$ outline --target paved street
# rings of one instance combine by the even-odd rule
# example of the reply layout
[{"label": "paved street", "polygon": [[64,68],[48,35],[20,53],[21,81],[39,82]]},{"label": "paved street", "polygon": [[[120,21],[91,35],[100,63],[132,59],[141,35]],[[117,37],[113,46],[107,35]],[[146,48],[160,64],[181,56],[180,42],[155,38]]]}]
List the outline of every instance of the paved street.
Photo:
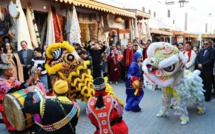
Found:
[{"label": "paved street", "polygon": [[[171,114],[172,111],[170,109],[170,116],[166,118],[158,118],[155,116],[158,111],[160,107],[161,101],[161,91],[153,91],[145,89],[145,94],[143,99],[140,105],[142,109],[142,111],[137,113],[129,112],[124,111],[124,119],[126,122],[129,128],[129,134],[214,134],[215,132],[215,102],[211,101],[206,103],[207,107],[207,110],[205,114],[200,116],[196,114],[196,110],[193,106],[188,108],[190,119],[190,120],[189,124],[185,125],[186,126],[181,125],[179,119],[178,119]],[[78,125],[77,126],[77,134],[93,134],[95,128],[90,122],[85,113],[85,111],[86,103],[80,102],[79,101],[80,108],[81,106],[81,111]],[[113,87],[115,91],[119,98],[125,101],[125,89],[124,84],[121,83],[117,85],[113,84]],[[7,132],[4,125],[0,125],[0,133],[3,134],[7,134]]]}]

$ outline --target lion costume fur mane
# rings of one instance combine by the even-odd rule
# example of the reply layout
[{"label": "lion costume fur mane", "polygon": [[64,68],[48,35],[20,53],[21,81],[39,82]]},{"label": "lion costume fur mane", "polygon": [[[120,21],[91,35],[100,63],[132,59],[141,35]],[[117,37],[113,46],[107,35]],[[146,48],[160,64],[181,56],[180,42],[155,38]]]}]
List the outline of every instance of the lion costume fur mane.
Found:
[{"label": "lion costume fur mane", "polygon": [[[66,41],[61,42],[63,43],[54,43],[48,46],[46,50],[46,62],[45,67],[47,71],[51,78],[52,85],[55,85],[54,84],[57,80],[62,79],[67,81],[69,86],[68,97],[68,98],[72,100],[76,100],[79,99],[79,100],[87,102],[90,97],[94,96],[95,92],[93,88],[93,78],[89,69],[87,69],[87,65],[91,62],[87,61],[83,61],[79,56],[75,50],[73,46],[72,46]],[[109,79],[105,78],[106,86],[106,91],[107,91],[109,95],[111,95],[119,100],[120,104],[123,105],[123,102],[118,98],[116,96],[112,89],[111,85],[107,84],[108,80]]]}]

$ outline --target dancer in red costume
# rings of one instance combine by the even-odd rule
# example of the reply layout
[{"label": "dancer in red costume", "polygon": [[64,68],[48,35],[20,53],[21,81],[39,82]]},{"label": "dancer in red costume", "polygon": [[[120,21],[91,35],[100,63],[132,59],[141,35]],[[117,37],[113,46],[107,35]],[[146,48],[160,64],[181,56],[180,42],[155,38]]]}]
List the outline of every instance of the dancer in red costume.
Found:
[{"label": "dancer in red costume", "polygon": [[90,98],[88,102],[86,111],[89,118],[92,124],[96,127],[96,132],[95,130],[94,134],[128,134],[128,128],[124,120],[122,119],[123,111],[121,106],[117,100],[118,99],[116,99],[109,95],[107,93],[105,90],[106,86],[105,82],[103,78],[99,77],[100,78],[96,78],[93,83],[94,85],[95,93],[95,97]]}]

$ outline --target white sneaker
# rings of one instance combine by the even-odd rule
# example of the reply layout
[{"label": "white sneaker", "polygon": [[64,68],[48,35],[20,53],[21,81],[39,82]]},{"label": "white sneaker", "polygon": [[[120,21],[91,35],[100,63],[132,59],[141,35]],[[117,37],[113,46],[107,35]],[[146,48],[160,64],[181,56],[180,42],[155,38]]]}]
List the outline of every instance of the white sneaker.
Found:
[{"label": "white sneaker", "polygon": [[162,117],[164,115],[160,113],[159,113],[155,115],[157,116],[155,117]]},{"label": "white sneaker", "polygon": [[186,125],[189,121],[185,118],[181,118],[181,125]]},{"label": "white sneaker", "polygon": [[156,117],[167,117],[167,114],[158,113],[157,115],[156,113]]},{"label": "white sneaker", "polygon": [[197,111],[198,109],[197,114],[199,115],[203,115],[205,112],[203,108],[199,107],[197,107]]}]

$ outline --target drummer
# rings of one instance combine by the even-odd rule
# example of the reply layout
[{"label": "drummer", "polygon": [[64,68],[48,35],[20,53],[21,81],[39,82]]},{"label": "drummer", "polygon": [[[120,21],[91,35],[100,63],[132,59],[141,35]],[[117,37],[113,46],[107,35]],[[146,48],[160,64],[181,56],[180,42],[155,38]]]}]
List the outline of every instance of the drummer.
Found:
[{"label": "drummer", "polygon": [[1,61],[0,66],[0,111],[2,115],[3,122],[5,123],[7,129],[10,133],[14,133],[16,132],[14,128],[10,125],[9,121],[7,120],[5,115],[4,110],[2,103],[2,101],[4,97],[7,93],[11,93],[17,91],[21,89],[25,89],[29,85],[34,82],[34,77],[30,77],[30,78],[27,83],[22,83],[17,80],[11,76],[13,76],[13,71],[11,65],[8,63],[2,63]]},{"label": "drummer", "polygon": [[68,85],[67,81],[63,80],[58,80],[54,85],[53,90],[54,88],[54,93],[56,94],[56,98],[43,100],[41,102],[33,103],[33,96],[34,92],[29,92],[25,100],[24,107],[24,112],[34,114],[34,120],[36,124],[32,127],[34,133],[37,134],[44,134],[48,133],[57,134],[75,134],[76,132],[75,126],[77,125],[80,109],[77,103],[70,100],[66,97],[68,90]]}]

